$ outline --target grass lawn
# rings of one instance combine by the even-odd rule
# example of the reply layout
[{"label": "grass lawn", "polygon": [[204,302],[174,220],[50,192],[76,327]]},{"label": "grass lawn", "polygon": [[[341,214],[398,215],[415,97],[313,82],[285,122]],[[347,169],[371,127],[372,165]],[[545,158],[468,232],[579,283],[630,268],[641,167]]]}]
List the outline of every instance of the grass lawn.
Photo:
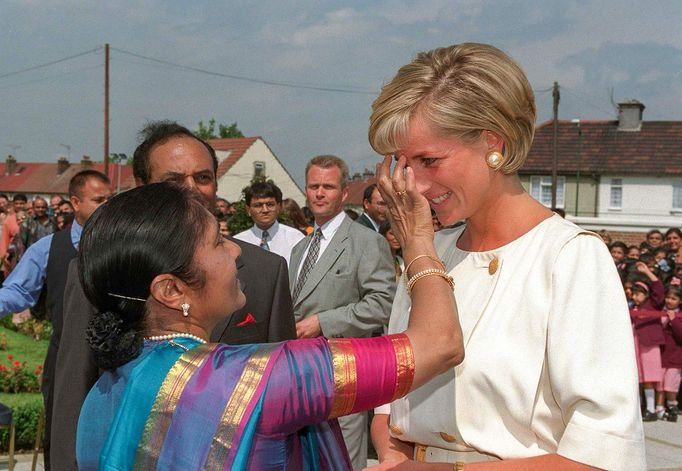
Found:
[{"label": "grass lawn", "polygon": [[48,340],[36,340],[0,326],[0,334],[4,334],[7,339],[7,350],[0,352],[0,364],[7,366],[11,366],[11,362],[7,358],[10,354],[13,358],[13,361],[27,362],[28,366],[32,369],[39,365],[43,365],[49,342]]},{"label": "grass lawn", "polygon": [[42,394],[38,392],[39,393],[4,393],[0,392],[0,403],[4,404],[13,408],[13,409],[24,405],[35,403],[42,405],[43,401]]}]

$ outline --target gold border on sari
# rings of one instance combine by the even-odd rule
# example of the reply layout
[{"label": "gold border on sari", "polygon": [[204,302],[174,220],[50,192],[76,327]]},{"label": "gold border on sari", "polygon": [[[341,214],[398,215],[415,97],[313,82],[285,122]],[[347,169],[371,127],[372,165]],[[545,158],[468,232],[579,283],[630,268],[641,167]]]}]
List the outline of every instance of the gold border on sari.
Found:
[{"label": "gold border on sari", "polygon": [[356,360],[350,339],[335,339],[327,341],[332,355],[332,360],[334,375],[334,396],[332,408],[329,417],[330,419],[350,414],[354,407],[357,395],[357,369]]},{"label": "gold border on sari", "polygon": [[172,367],[163,382],[144,427],[142,437],[137,449],[134,469],[141,470],[156,469],[164,440],[172,422],[172,418],[183,390],[193,375],[217,345],[201,345],[182,354]]},{"label": "gold border on sari", "polygon": [[270,360],[272,352],[277,348],[279,344],[270,344],[259,347],[248,360],[237,384],[225,407],[209,450],[204,469],[224,469],[225,463],[232,448],[235,435],[243,419],[247,408],[253,398],[262,379],[266,368]]},{"label": "gold border on sari", "polygon": [[404,334],[390,336],[391,341],[394,349],[396,364],[396,388],[391,402],[406,395],[409,391],[413,382],[415,369],[413,352],[409,338]]}]

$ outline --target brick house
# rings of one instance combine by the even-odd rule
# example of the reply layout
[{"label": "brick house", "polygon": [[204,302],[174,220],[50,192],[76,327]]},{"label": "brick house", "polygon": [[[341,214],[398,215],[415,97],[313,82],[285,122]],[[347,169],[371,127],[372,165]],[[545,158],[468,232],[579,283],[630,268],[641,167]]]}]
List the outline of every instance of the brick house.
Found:
[{"label": "brick house", "polygon": [[[640,242],[647,230],[682,226],[682,121],[642,121],[644,104],[634,100],[619,104],[618,120],[605,121],[560,120],[558,124],[557,207],[565,210],[567,218],[588,229],[607,229],[617,238],[631,242]],[[523,185],[533,197],[547,206],[551,205],[551,182],[553,151],[553,122],[548,120],[537,128],[534,141],[525,164],[519,173]]]},{"label": "brick house", "polygon": [[[20,162],[10,155],[4,162],[0,162],[0,193],[6,193],[11,199],[14,194],[21,193],[25,194],[30,200],[37,196],[41,196],[49,201],[50,196],[57,194],[68,200],[68,185],[71,178],[81,170],[92,169],[103,172],[103,163],[93,163],[88,156],[83,156],[80,162],[72,164],[66,157],[60,157],[56,163],[28,163]],[[109,164],[109,176],[112,182],[112,188],[118,192],[127,190],[135,186],[132,174],[132,167],[127,165]]]},{"label": "brick house", "polygon": [[[257,175],[263,175],[272,180],[280,187],[285,197],[291,197],[301,205],[305,205],[305,197],[302,191],[262,138],[258,137],[244,138],[215,139],[208,142],[215,149],[219,164],[217,173],[218,195],[231,201],[240,200],[242,189],[249,184],[252,178]],[[90,168],[103,172],[103,163],[93,163],[87,155],[78,163],[70,163],[66,157],[60,157],[56,163],[30,163],[18,162],[13,156],[8,156],[5,162],[0,162],[0,193],[4,193],[11,197],[17,193],[24,193],[30,199],[40,195],[48,199],[53,193],[68,198],[68,184],[73,175],[84,169]],[[136,187],[132,172],[132,166],[109,163],[109,175],[115,193]]]}]

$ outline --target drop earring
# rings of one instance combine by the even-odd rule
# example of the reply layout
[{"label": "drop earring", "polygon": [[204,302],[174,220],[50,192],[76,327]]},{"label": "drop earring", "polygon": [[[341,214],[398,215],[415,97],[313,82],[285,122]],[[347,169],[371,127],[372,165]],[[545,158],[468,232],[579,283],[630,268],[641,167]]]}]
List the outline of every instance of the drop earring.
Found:
[{"label": "drop earring", "polygon": [[188,303],[184,303],[182,304],[181,305],[182,313],[183,317],[188,317],[189,315],[189,310],[190,306]]},{"label": "drop earring", "polygon": [[496,170],[500,169],[504,163],[505,160],[503,155],[499,151],[491,150],[486,155],[485,159],[487,164],[491,169]]}]

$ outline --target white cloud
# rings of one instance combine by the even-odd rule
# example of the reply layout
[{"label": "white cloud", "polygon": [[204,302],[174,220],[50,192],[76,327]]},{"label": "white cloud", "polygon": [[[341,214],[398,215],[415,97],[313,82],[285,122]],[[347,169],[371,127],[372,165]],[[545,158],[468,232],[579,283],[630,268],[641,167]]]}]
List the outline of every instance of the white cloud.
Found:
[{"label": "white cloud", "polygon": [[[648,5],[638,0],[486,2],[482,0],[379,0],[367,2],[264,0],[257,3],[240,0],[228,3],[211,1],[112,0],[104,3],[81,0],[5,0],[0,18],[0,74],[81,52],[109,42],[113,47],[214,71],[254,77],[322,85],[356,85],[376,90],[418,51],[463,41],[490,42],[507,51],[525,68],[535,90],[550,87],[555,79],[563,87],[560,115],[595,119],[613,116],[607,90],[614,86],[616,99],[625,97],[645,100],[647,117],[678,117],[682,99],[681,59],[682,35],[677,34],[682,3],[670,0]],[[325,152],[340,154],[360,170],[375,159],[365,137],[372,96],[317,92],[267,86],[174,70],[112,51],[112,151],[132,153],[137,131],[146,118],[173,118],[195,128],[198,119],[237,122],[247,134],[262,135],[295,176],[302,176],[302,165],[310,156]],[[22,145],[21,154],[38,161],[59,152],[60,141],[73,145],[73,154],[88,153],[98,159],[102,148],[102,70],[76,71],[102,64],[102,53],[0,81],[0,148],[7,150],[7,143]],[[551,113],[551,93],[538,92],[541,121]],[[67,73],[64,77],[8,88],[11,84]]]}]

